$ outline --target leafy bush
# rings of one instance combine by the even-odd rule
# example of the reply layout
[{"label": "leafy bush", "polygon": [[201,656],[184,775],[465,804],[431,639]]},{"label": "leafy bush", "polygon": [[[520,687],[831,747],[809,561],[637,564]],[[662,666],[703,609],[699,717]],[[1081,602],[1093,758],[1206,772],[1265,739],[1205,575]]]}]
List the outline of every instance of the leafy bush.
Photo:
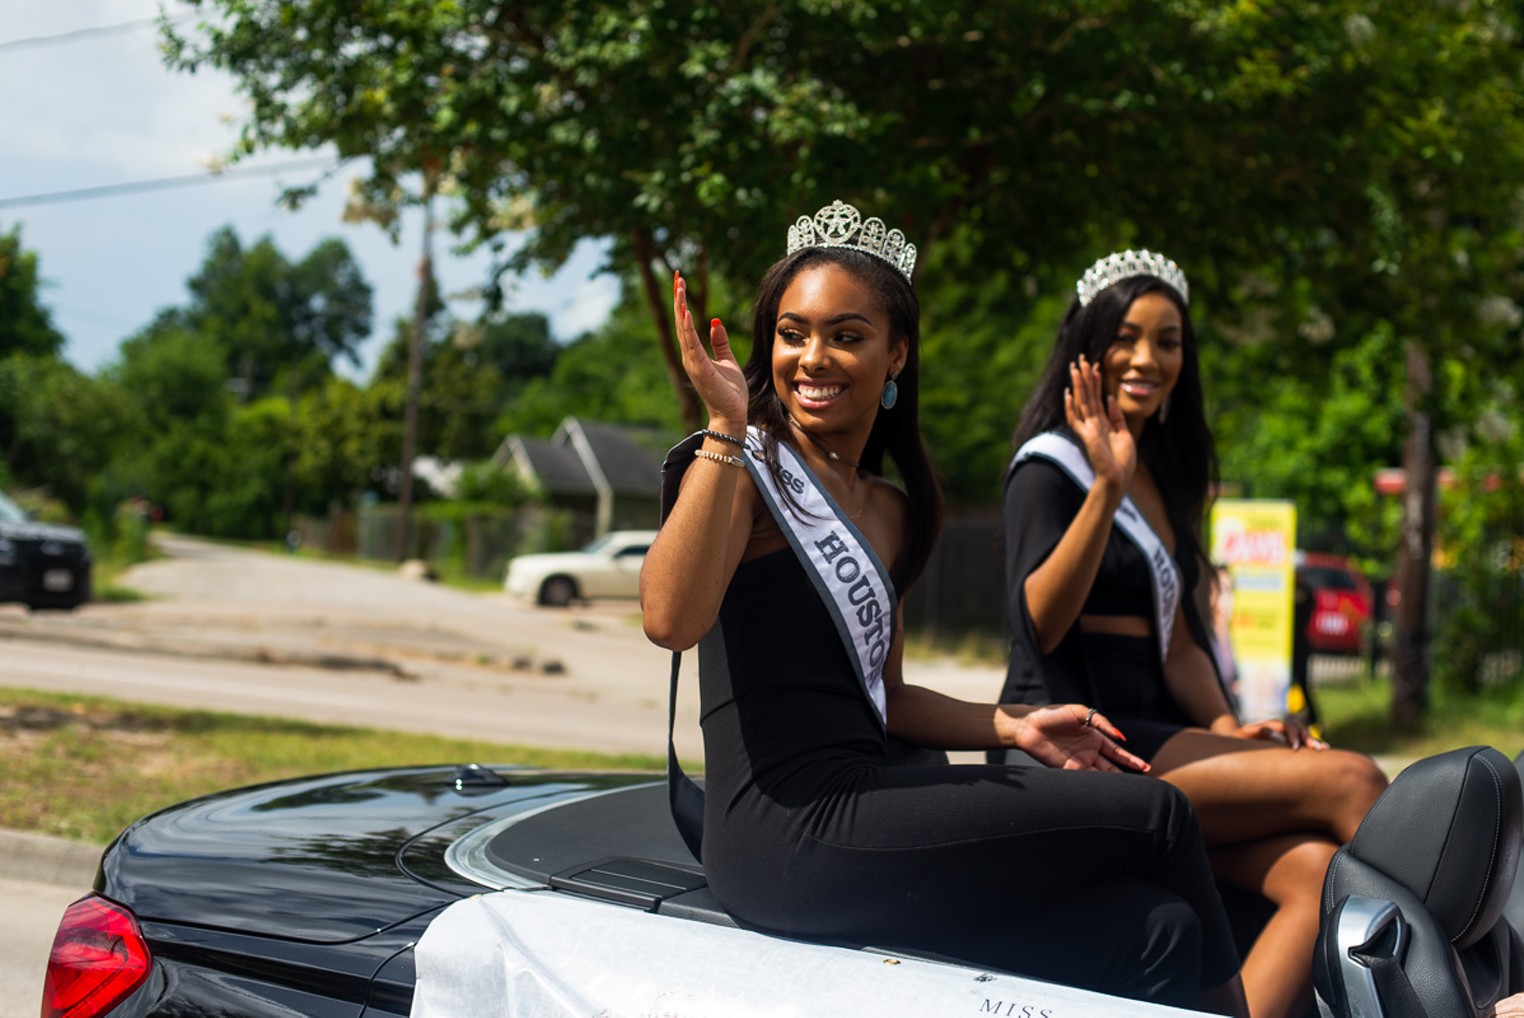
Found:
[{"label": "leafy bush", "polygon": [[1436,553],[1445,571],[1436,576],[1439,614],[1434,657],[1435,677],[1448,688],[1474,693],[1490,688],[1520,682],[1520,633],[1524,631],[1524,485],[1517,472],[1524,450],[1524,440],[1510,424],[1490,440],[1476,441],[1455,464],[1455,485],[1441,492],[1440,527]]}]

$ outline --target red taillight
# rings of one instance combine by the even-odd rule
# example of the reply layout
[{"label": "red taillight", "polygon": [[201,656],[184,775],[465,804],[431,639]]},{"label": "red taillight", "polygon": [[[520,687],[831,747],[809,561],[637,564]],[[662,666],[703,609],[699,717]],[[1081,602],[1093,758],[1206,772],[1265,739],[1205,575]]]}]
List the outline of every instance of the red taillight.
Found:
[{"label": "red taillight", "polygon": [[136,920],[127,909],[94,894],[72,904],[64,913],[50,953],[43,991],[41,1018],[95,1018],[108,1012],[139,986],[149,972],[151,957]]}]

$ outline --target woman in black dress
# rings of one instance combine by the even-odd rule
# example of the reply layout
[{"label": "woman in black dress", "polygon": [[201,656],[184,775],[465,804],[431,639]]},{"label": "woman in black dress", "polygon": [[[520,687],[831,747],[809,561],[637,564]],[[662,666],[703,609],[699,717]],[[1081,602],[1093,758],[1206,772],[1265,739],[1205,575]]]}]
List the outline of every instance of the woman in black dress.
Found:
[{"label": "woman in black dress", "polygon": [[[838,202],[790,229],[789,252],[763,279],[755,308],[752,356],[743,371],[718,318],[709,324],[710,355],[687,313],[683,280],[674,278],[674,308],[685,367],[710,416],[640,578],[645,631],[655,643],[677,651],[699,645],[706,780],[702,857],[714,894],[740,923],[769,932],[931,951],[1034,976],[1140,998],[1244,1013],[1237,961],[1190,807],[1170,786],[1125,772],[1146,766],[1117,743],[1111,722],[1085,704],[998,707],[961,702],[903,682],[899,600],[921,572],[938,532],[941,500],[917,427],[919,308],[909,280],[915,253],[900,234]],[[1048,767],[889,765],[888,736],[945,749],[1020,747]],[[894,462],[905,491],[881,476],[886,456]]]},{"label": "woman in black dress", "polygon": [[1032,705],[1079,700],[1098,706],[1129,735],[1128,747],[1152,763],[1151,773],[1185,792],[1198,812],[1214,870],[1222,882],[1264,894],[1277,909],[1244,962],[1243,981],[1255,1017],[1304,1014],[1312,999],[1311,966],[1324,872],[1337,847],[1348,840],[1387,782],[1378,767],[1364,755],[1330,749],[1295,724],[1273,719],[1243,725],[1229,702],[1213,658],[1209,632],[1193,597],[1206,562],[1199,539],[1217,464],[1205,413],[1185,276],[1174,262],[1145,250],[1102,258],[1082,278],[1047,367],[1017,426],[1004,500],[1008,609],[1014,642],[1003,701]]}]

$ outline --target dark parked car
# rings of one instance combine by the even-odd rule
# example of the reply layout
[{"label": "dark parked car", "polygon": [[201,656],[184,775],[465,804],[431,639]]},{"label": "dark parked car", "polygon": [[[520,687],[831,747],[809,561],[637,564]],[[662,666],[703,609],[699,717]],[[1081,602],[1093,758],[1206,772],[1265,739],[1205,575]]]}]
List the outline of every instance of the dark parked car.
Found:
[{"label": "dark parked car", "polygon": [[[215,794],[164,810],[132,825],[104,852],[94,892],[66,910],[53,948],[44,991],[42,1018],[135,1018],[148,1015],[353,1016],[392,1018],[410,1013],[416,980],[414,946],[443,908],[489,889],[515,889],[575,909],[591,903],[732,927],[670,821],[664,781],[651,775],[542,772],[470,766],[396,769],[313,777]],[[1467,946],[1430,936],[1428,908],[1443,918],[1463,912],[1520,960],[1488,984],[1489,992],[1524,990],[1524,951],[1499,911],[1513,883],[1520,841],[1520,778],[1493,750],[1471,750],[1436,779],[1417,764],[1394,783],[1390,824],[1368,822],[1345,855],[1375,873],[1382,868],[1382,850],[1419,872],[1428,860],[1451,864],[1433,894],[1426,885],[1400,901],[1406,921],[1366,896],[1346,911],[1321,953],[1330,993],[1365,992],[1359,968],[1394,944],[1425,964],[1453,957],[1468,965]],[[1033,998],[1023,1005],[986,1001],[985,1013],[1086,1016],[1152,1013],[1150,1006],[1026,980]],[[704,970],[704,959],[674,959],[669,979],[680,987],[684,972]],[[1400,898],[1399,891],[1368,881],[1354,885],[1360,895]],[[618,951],[618,945],[597,945],[596,923],[588,925],[586,951]],[[1385,931],[1382,944],[1360,941],[1364,928]],[[1413,1012],[1397,1008],[1361,1012],[1405,1017]],[[975,984],[995,978],[960,969]],[[704,1013],[670,1004],[662,1013]],[[1472,1014],[1457,1005],[1432,1014]],[[1514,921],[1524,920],[1524,906],[1515,901]],[[705,925],[711,938],[734,936]],[[1475,782],[1491,777],[1490,796]],[[1062,996],[1056,1011],[1042,1001]]]},{"label": "dark parked car", "polygon": [[53,608],[72,609],[90,599],[92,562],[85,536],[78,528],[35,522],[15,503],[0,492],[0,602],[20,602],[34,608]]}]

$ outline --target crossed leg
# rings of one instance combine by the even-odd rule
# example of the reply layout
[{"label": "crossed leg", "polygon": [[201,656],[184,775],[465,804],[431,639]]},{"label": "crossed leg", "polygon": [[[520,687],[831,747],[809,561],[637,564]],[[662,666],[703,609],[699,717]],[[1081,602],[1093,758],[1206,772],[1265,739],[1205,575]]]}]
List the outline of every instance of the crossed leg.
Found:
[{"label": "crossed leg", "polygon": [[[1320,894],[1324,875],[1338,845],[1317,835],[1288,834],[1210,850],[1208,856],[1215,874],[1222,883],[1259,893],[1276,908],[1245,958],[1241,973],[1251,1016],[1305,1015],[1312,1004],[1311,975],[1315,943],[1320,923]],[[1302,979],[1290,977],[1295,973],[1305,974]]]},{"label": "crossed leg", "polygon": [[1375,762],[1360,754],[1336,750],[1291,749],[1271,743],[1221,736],[1190,728],[1171,738],[1152,759],[1153,773],[1185,792],[1196,810],[1215,875],[1223,883],[1261,893],[1276,909],[1244,961],[1243,980],[1253,1018],[1304,1014],[1312,1000],[1311,965],[1320,916],[1320,894],[1327,867],[1339,845],[1348,841],[1387,783]]}]

